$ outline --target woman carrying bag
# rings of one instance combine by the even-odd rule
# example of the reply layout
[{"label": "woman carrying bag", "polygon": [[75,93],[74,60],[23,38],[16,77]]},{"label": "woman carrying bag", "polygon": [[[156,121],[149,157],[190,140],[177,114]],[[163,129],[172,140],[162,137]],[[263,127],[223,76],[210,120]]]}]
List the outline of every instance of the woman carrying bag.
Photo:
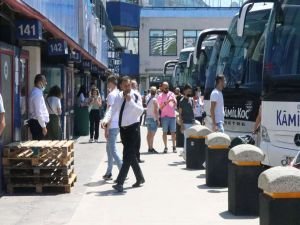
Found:
[{"label": "woman carrying bag", "polygon": [[61,140],[62,138],[62,133],[60,117],[62,113],[62,109],[61,104],[62,94],[61,89],[57,86],[53,86],[49,91],[48,95],[46,99],[46,104],[49,114],[49,123],[47,124],[47,128],[48,132],[47,137],[48,140]]},{"label": "woman carrying bag", "polygon": [[89,143],[98,142],[99,135],[99,131],[100,117],[100,109],[102,105],[102,102],[100,94],[98,89],[97,88],[93,88],[91,91],[91,95],[88,102],[89,108],[90,114],[89,112],[90,126],[90,138]]}]

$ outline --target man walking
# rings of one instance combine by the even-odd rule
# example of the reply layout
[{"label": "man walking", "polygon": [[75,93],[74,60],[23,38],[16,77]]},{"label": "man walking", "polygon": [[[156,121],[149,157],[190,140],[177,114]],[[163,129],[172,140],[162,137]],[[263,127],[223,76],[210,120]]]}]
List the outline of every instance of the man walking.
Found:
[{"label": "man walking", "polygon": [[153,86],[150,91],[150,96],[147,100],[146,105],[147,111],[146,116],[146,120],[148,132],[147,134],[148,152],[151,153],[158,153],[153,147],[154,137],[158,128],[159,124],[160,124],[159,119],[159,108],[156,96],[157,89]]},{"label": "man walking", "polygon": [[221,132],[224,133],[224,119],[225,115],[224,106],[224,101],[222,91],[225,87],[225,79],[224,75],[218,75],[216,78],[216,84],[215,88],[212,92],[210,98],[211,106],[210,110],[212,121],[212,127],[213,131],[217,132]]},{"label": "man walking", "polygon": [[105,130],[105,136],[107,140],[106,148],[108,161],[108,165],[107,170],[104,176],[103,177],[104,180],[111,180],[112,178],[112,172],[114,160],[117,165],[118,169],[120,170],[122,165],[122,161],[119,155],[118,154],[116,146],[116,140],[119,133],[119,116],[117,113],[113,113],[113,117],[109,120],[109,114],[113,112],[111,112],[112,107],[114,104],[115,100],[119,93],[119,91],[117,87],[118,80],[116,76],[110,76],[107,80],[107,85],[110,92],[107,98],[107,110],[105,116],[103,120],[102,126]]},{"label": "man walking", "polygon": [[183,154],[185,154],[186,150],[186,142],[188,137],[186,136],[184,131],[192,127],[195,122],[195,119],[193,109],[194,105],[193,107],[192,91],[192,87],[188,84],[184,86],[184,97],[180,100],[179,107],[179,117],[181,129],[181,131],[184,135],[184,147]]},{"label": "man walking", "polygon": [[47,83],[46,77],[41,74],[37,74],[34,80],[34,85],[35,85],[31,92],[29,100],[29,117],[30,115],[29,125],[33,140],[43,140],[44,138],[47,134],[47,130],[46,125],[49,121],[49,115],[44,98],[43,93],[46,87]]},{"label": "man walking", "polygon": [[167,134],[169,130],[171,132],[173,148],[173,152],[177,154],[176,147],[176,123],[175,110],[177,105],[177,101],[175,96],[174,93],[170,92],[169,89],[169,85],[167,82],[163,82],[162,86],[162,90],[163,92],[157,98],[158,102],[161,112],[161,122],[163,130],[163,141],[165,146],[164,150],[164,154],[168,152],[167,141]]},{"label": "man walking", "polygon": [[0,96],[0,136],[2,135],[4,130],[6,126],[5,113],[4,105],[1,93]]},{"label": "man walking", "polygon": [[140,187],[145,181],[140,167],[137,159],[136,154],[139,148],[139,139],[136,137],[139,137],[139,129],[140,125],[139,120],[142,114],[144,109],[142,105],[142,99],[131,88],[131,81],[129,77],[122,77],[121,84],[122,91],[116,98],[114,103],[112,107],[112,118],[117,115],[119,119],[118,123],[120,128],[121,140],[124,147],[123,152],[123,164],[119,173],[117,180],[116,179],[117,184],[112,187],[119,192],[123,192],[123,185],[126,178],[128,174],[130,166],[132,167],[134,173],[137,181],[132,187]]}]

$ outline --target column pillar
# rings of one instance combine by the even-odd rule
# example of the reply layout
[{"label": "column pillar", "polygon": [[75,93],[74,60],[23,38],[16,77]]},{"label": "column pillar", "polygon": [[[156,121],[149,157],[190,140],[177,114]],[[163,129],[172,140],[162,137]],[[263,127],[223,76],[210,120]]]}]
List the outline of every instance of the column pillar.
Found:
[{"label": "column pillar", "polygon": [[29,53],[29,75],[28,79],[29,85],[29,90],[31,90],[33,88],[35,75],[41,73],[41,47],[39,46],[24,46],[23,49],[28,51]]}]

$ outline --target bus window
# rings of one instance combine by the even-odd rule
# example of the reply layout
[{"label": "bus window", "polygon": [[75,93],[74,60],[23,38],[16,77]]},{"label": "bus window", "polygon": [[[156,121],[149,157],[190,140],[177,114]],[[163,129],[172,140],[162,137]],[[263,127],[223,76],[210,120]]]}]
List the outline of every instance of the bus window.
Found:
[{"label": "bus window", "polygon": [[[258,11],[250,13],[246,20],[244,33],[243,37],[237,36],[236,25],[237,21],[235,21],[230,28],[227,36],[223,44],[220,54],[217,70],[217,74],[224,74],[226,78],[228,88],[235,88],[238,86],[252,85],[257,84],[261,83],[261,72],[258,71],[259,65],[254,65],[255,63],[252,62],[253,55],[265,29],[265,26],[269,18],[270,10],[258,10]],[[255,74],[250,73],[250,71],[255,72]],[[254,66],[254,69],[250,68]]]}]

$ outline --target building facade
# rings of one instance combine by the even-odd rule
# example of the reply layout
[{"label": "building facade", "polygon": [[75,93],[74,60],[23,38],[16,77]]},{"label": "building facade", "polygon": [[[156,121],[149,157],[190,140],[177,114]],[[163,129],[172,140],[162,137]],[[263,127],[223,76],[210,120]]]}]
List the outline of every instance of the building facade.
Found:
[{"label": "building facade", "polygon": [[143,8],[141,12],[140,29],[140,46],[143,46],[143,51],[140,51],[140,76],[141,86],[143,90],[148,89],[151,79],[163,76],[163,69],[165,61],[179,58],[180,51],[185,48],[194,47],[200,31],[209,28],[227,28],[229,25],[234,15],[238,12],[238,8],[192,8],[188,9],[176,8]]},{"label": "building facade", "polygon": [[120,66],[120,76],[128,75],[137,78],[141,84],[140,89],[143,91],[148,89],[152,78],[163,77],[163,67],[165,61],[178,58],[181,50],[188,47],[194,47],[198,35],[201,30],[211,28],[227,28],[235,14],[238,13],[239,7],[244,1],[222,0],[224,1],[214,0],[169,0],[165,1],[157,0],[114,0],[107,1],[108,13],[109,17],[112,22],[114,33],[121,46],[119,50],[119,60],[115,60]]},{"label": "building facade", "polygon": [[63,1],[57,0],[2,0],[0,7],[0,57],[0,90],[5,104],[7,126],[1,140],[4,144],[14,141],[22,141],[27,139],[29,134],[28,130],[23,124],[28,118],[28,98],[33,85],[35,75],[41,73],[46,75],[48,82],[48,87],[45,92],[47,96],[48,89],[57,84],[63,91],[62,107],[63,111],[61,117],[64,139],[71,139],[74,135],[74,123],[76,95],[79,88],[83,85],[87,91],[92,83],[103,89],[103,81],[109,65],[108,51],[110,42],[118,47],[118,43],[113,34],[112,27],[105,9],[105,3],[100,0],[67,0]]}]

